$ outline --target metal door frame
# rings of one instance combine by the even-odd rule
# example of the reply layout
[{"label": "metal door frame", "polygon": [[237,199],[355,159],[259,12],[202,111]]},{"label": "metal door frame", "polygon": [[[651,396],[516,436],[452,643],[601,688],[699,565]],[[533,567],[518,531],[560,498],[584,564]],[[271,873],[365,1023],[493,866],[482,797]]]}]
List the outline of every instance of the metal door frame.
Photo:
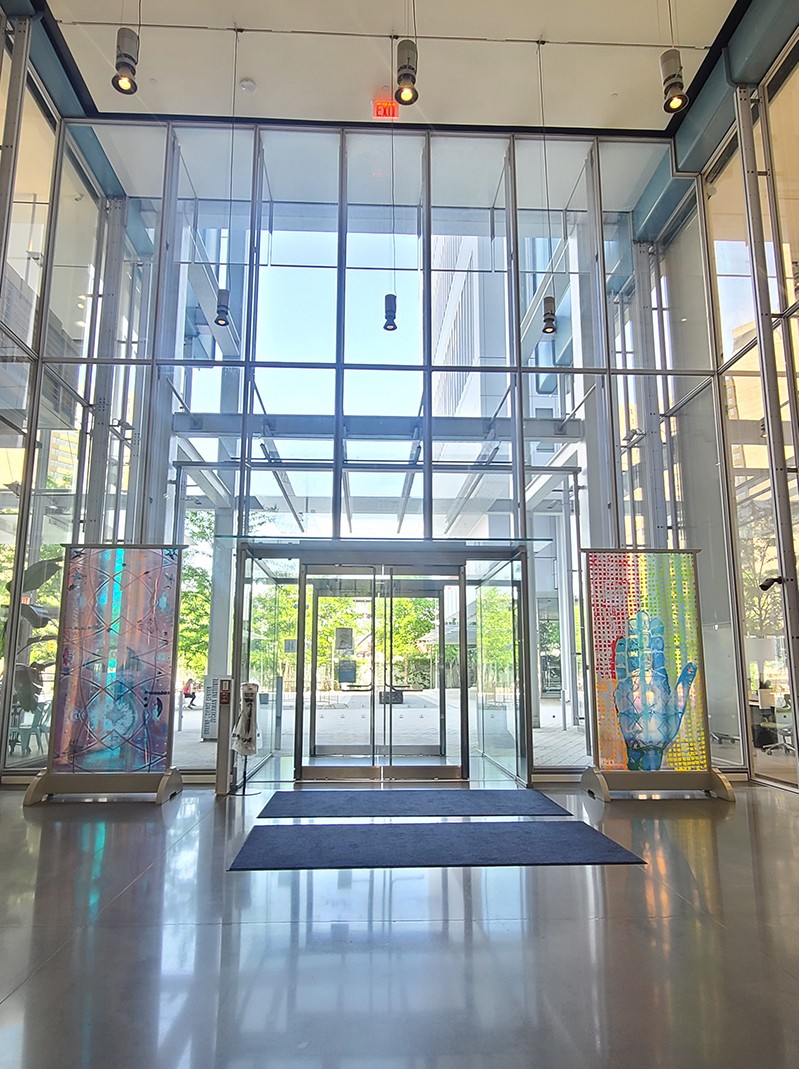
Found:
[{"label": "metal door frame", "polygon": [[[527,569],[527,546],[513,539],[502,545],[433,540],[421,542],[366,540],[269,542],[241,541],[238,548],[235,605],[243,604],[245,562],[249,558],[296,560],[299,564],[298,587],[297,654],[294,738],[294,781],[318,776],[320,769],[303,767],[306,617],[307,613],[307,570],[317,565],[331,568],[348,567],[380,567],[404,568],[417,574],[443,567],[458,571],[461,690],[460,710],[461,762],[459,766],[389,766],[390,778],[469,778],[469,738],[468,649],[467,622],[464,609],[466,601],[466,563],[470,560],[521,560],[523,576]],[[527,785],[531,784],[532,752],[530,744],[532,712],[528,680],[529,666],[524,656],[518,682],[527,743]],[[241,680],[243,641],[241,614],[237,609],[234,613],[233,658],[236,703]],[[521,642],[529,632],[529,606],[527,597],[521,596]],[[353,779],[353,768],[347,767],[337,771],[334,766],[327,766],[324,773],[330,778]],[[360,779],[380,779],[386,766],[357,769]],[[440,739],[445,740],[445,707],[440,707]],[[419,559],[422,548],[425,565],[420,568]],[[447,682],[441,675],[441,653],[439,659],[440,682]]]},{"label": "metal door frame", "polygon": [[[467,627],[465,614],[466,594],[465,559],[457,564],[438,561],[422,566],[405,561],[395,564],[357,561],[342,563],[340,551],[336,564],[300,561],[298,608],[298,655],[295,703],[295,780],[324,779],[469,779],[468,674]],[[395,574],[397,569],[434,577],[436,572],[447,571],[459,592],[460,722],[460,760],[458,764],[426,765],[394,764],[394,756],[444,756],[446,745],[446,675],[441,671],[444,655],[439,651],[437,680],[439,692],[439,742],[428,750],[414,746],[412,753],[405,754],[393,742],[393,704],[384,705],[383,743],[378,744],[376,738],[376,703],[375,652],[377,568],[388,570],[390,597],[393,606]],[[363,747],[352,747],[352,756],[367,756],[372,762],[368,765],[344,764],[304,765],[305,703],[305,631],[307,626],[308,586],[313,588],[311,604],[311,695],[308,721],[309,757],[326,756],[349,756],[347,749],[336,747],[336,755],[321,753],[316,740],[316,701],[315,694],[319,595],[313,583],[313,575],[329,575],[334,568],[342,575],[371,572],[372,683],[370,702],[370,739],[368,752],[363,754]],[[443,589],[437,599],[439,607],[439,636],[443,633]],[[389,690],[393,685],[393,657],[390,653],[387,664],[389,668],[388,682]],[[387,757],[387,763],[377,763],[380,757]]]}]

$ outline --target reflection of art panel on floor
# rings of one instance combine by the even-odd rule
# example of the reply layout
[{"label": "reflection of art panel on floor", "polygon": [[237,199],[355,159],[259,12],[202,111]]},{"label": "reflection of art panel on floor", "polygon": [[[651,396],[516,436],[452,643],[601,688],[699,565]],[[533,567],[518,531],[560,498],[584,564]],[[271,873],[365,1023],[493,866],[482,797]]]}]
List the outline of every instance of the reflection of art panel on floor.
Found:
[{"label": "reflection of art panel on floor", "polygon": [[53,772],[164,772],[167,767],[179,570],[179,550],[137,547],[89,548],[73,547],[68,551],[60,653],[54,713],[52,764]]}]

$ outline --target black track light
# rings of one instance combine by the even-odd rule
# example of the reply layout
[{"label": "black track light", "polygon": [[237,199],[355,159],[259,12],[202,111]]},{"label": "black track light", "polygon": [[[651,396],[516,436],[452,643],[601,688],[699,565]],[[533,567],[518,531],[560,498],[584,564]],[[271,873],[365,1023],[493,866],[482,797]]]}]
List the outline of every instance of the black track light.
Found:
[{"label": "black track light", "polygon": [[548,335],[555,334],[557,329],[555,297],[551,296],[545,296],[543,303],[543,333]]},{"label": "black track light", "polygon": [[395,294],[390,293],[385,295],[385,321],[383,329],[390,332],[397,330],[396,318],[397,306],[397,298]]},{"label": "black track light", "polygon": [[685,91],[680,51],[675,48],[671,48],[662,53],[660,60],[660,65],[664,96],[663,110],[670,114],[675,114],[685,109],[689,103],[689,98]]},{"label": "black track light", "polygon": [[395,93],[395,100],[402,105],[412,105],[417,101],[419,95],[415,85],[416,81],[418,62],[418,56],[417,47],[414,41],[406,39],[399,42],[397,46],[397,83],[398,87]]},{"label": "black track light", "polygon": [[221,327],[225,327],[229,325],[230,315],[229,307],[230,299],[230,294],[228,288],[221,288],[218,290],[217,303],[217,308],[214,323]]},{"label": "black track light", "polygon": [[139,56],[139,37],[136,31],[127,27],[120,27],[117,34],[115,68],[116,72],[111,81],[114,88],[123,95],[134,95],[137,91],[136,73]]}]

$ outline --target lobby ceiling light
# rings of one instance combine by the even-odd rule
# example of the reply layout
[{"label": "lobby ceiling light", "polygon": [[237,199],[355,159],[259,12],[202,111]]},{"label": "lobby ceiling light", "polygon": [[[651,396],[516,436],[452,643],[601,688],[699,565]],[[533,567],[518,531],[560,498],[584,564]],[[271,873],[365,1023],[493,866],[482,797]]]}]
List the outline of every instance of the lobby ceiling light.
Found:
[{"label": "lobby ceiling light", "polygon": [[406,36],[398,42],[396,52],[396,69],[397,89],[395,93],[395,100],[401,105],[406,106],[413,105],[418,99],[419,95],[416,85],[418,66],[418,39],[416,13],[416,0],[406,0],[406,23],[407,29]]},{"label": "lobby ceiling light", "polygon": [[[397,268],[396,245],[396,202],[395,179],[395,153],[394,124],[392,123],[390,134],[390,184],[391,218],[392,277],[392,291],[386,294],[384,300],[384,322],[383,329],[388,332],[393,332],[397,330],[396,316],[397,310]],[[391,47],[394,41],[389,41]]]},{"label": "lobby ceiling light", "polygon": [[416,88],[416,82],[418,62],[418,51],[415,42],[408,39],[400,40],[397,46],[397,89],[395,93],[395,100],[401,105],[413,105],[418,99],[419,94]]},{"label": "lobby ceiling light", "polygon": [[217,326],[224,327],[228,326],[230,321],[230,294],[228,288],[219,288],[217,296],[217,307],[214,322]]},{"label": "lobby ceiling light", "polygon": [[542,138],[543,173],[546,209],[548,242],[547,247],[547,285],[554,292],[545,296],[543,302],[543,319],[542,332],[546,335],[553,335],[557,332],[556,303],[554,294],[555,274],[555,259],[553,243],[549,181],[545,108],[545,99],[542,54],[543,41],[539,41],[537,47],[537,56]]},{"label": "lobby ceiling light", "polygon": [[133,95],[137,92],[138,86],[136,80],[137,66],[139,58],[139,34],[134,30],[128,27],[120,27],[117,34],[116,47],[115,74],[110,81],[116,91],[124,95]]},{"label": "lobby ceiling light", "polygon": [[[233,255],[232,244],[233,239],[232,228],[234,177],[234,148],[235,130],[236,88],[238,84],[238,47],[240,30],[234,26],[233,74],[231,98],[231,113],[228,197],[227,259],[228,268],[226,278],[229,282]],[[218,327],[227,327],[230,323],[230,291],[228,287],[219,287],[217,295],[217,307],[214,322]]]},{"label": "lobby ceiling light", "polygon": [[396,318],[397,308],[397,298],[395,294],[390,293],[385,295],[385,321],[383,329],[390,332],[397,330]]},{"label": "lobby ceiling light", "polygon": [[662,53],[660,57],[660,70],[664,96],[663,105],[664,111],[668,114],[677,114],[685,109],[689,103],[689,98],[685,90],[682,64],[680,51],[675,44],[675,38],[672,5],[672,0],[667,0],[671,47]]},{"label": "lobby ceiling light", "polygon": [[555,334],[557,329],[556,310],[555,298],[552,296],[545,296],[543,303],[543,333],[549,335]]},{"label": "lobby ceiling light", "polygon": [[669,114],[676,114],[684,110],[689,105],[689,97],[685,91],[680,51],[675,48],[671,48],[662,53],[660,60],[661,75],[663,84],[664,98],[663,108]]}]

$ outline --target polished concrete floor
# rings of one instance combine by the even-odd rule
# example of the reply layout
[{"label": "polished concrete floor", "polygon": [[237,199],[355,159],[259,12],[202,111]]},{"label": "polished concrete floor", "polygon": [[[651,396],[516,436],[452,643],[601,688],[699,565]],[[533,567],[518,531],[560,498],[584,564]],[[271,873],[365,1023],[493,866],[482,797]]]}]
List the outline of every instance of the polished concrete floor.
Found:
[{"label": "polished concrete floor", "polygon": [[488,1066],[527,1069],[673,1069],[799,1066],[799,796],[771,788],[739,786],[737,806],[713,800],[614,800],[607,808],[571,789],[549,792],[575,813],[646,859],[646,866],[227,873],[227,866],[272,789],[262,783],[260,795],[216,801],[210,791],[188,791],[159,810],[144,800],[113,803],[57,801],[23,812],[19,792],[0,792],[0,1068],[8,1069],[254,1069],[260,1067],[427,1069]]}]

